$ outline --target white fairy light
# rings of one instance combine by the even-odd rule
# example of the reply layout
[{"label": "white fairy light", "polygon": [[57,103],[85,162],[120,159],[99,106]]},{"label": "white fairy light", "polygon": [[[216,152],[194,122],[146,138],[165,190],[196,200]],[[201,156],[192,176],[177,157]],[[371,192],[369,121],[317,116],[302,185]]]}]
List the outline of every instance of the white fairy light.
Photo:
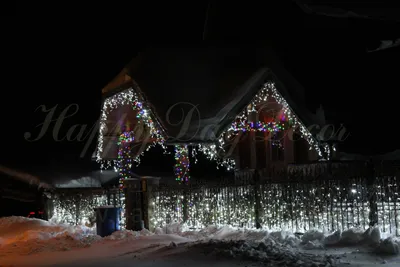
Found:
[{"label": "white fairy light", "polygon": [[[270,229],[290,229],[294,232],[318,228],[327,232],[352,228],[367,229],[369,225],[369,219],[370,209],[367,194],[368,188],[363,186],[357,180],[349,188],[347,184],[330,186],[330,182],[326,182],[317,187],[311,185],[306,187],[302,184],[266,184],[260,185],[258,193],[259,201],[259,214],[263,227]],[[150,219],[154,227],[161,227],[173,223],[180,223],[191,229],[200,229],[211,225],[250,228],[255,228],[255,213],[256,203],[254,185],[244,185],[242,186],[222,186],[217,188],[211,187],[205,187],[193,188],[189,191],[184,188],[164,188],[155,191],[151,202],[153,213]],[[385,201],[383,195],[377,200],[379,225],[380,231],[398,231],[400,226],[397,222],[396,213],[399,211],[395,201]]]},{"label": "white fairy light", "polygon": [[[251,101],[250,104],[245,107],[243,111],[238,114],[235,120],[236,122],[238,120],[242,122],[247,121],[248,113],[256,111],[255,107],[258,105],[267,101],[269,97],[274,98],[276,102],[282,106],[282,110],[285,115],[292,124],[292,128],[299,129],[302,138],[308,142],[310,150],[315,149],[317,152],[319,157],[323,157],[319,142],[314,137],[293,111],[282,95],[277,90],[273,82],[266,82]],[[217,139],[216,144],[212,144],[198,145],[198,150],[202,152],[209,160],[217,160],[218,165],[226,167],[228,169],[234,169],[235,165],[235,161],[231,158],[227,157],[222,157],[218,154],[224,152],[225,141],[224,137],[230,138],[234,134],[233,129],[235,128],[234,123],[221,133],[221,134]],[[328,145],[324,145],[324,150],[326,159],[330,158],[331,151]]]},{"label": "white fairy light", "polygon": [[[104,136],[107,130],[107,119],[109,114],[114,110],[122,106],[127,105],[131,105],[133,109],[138,112],[137,116],[139,120],[143,122],[150,130],[150,136],[156,140],[147,147],[145,151],[147,151],[152,147],[156,145],[161,145],[166,151],[165,139],[162,133],[162,127],[152,117],[151,113],[147,110],[138,94],[134,91],[135,90],[131,88],[124,91],[118,93],[106,99],[103,104],[99,125],[99,135],[96,154],[96,161],[101,163],[101,169],[106,169],[113,165],[111,161],[103,161],[102,156],[104,145]],[[144,152],[143,152],[134,159],[138,164],[140,161],[140,156],[142,156]]]},{"label": "white fairy light", "polygon": [[[96,155],[97,161],[101,163],[102,169],[112,166],[112,162],[104,162],[101,156],[103,152],[104,142],[104,135],[106,131],[106,122],[109,113],[114,110],[123,105],[132,105],[133,109],[137,110],[142,120],[150,129],[150,135],[156,139],[145,151],[147,151],[156,144],[160,144],[166,151],[165,140],[159,129],[163,129],[151,118],[150,112],[144,107],[142,102],[132,88],[105,99],[100,120],[100,125],[98,145]],[[274,98],[276,102],[282,106],[282,111],[291,123],[293,128],[298,129],[301,135],[309,144],[310,150],[315,149],[320,157],[325,156],[328,160],[331,154],[331,150],[328,145],[323,145],[324,152],[324,156],[321,150],[319,142],[314,138],[310,132],[296,115],[283,97],[278,91],[273,82],[266,82],[263,86],[253,98],[248,106],[241,112],[237,115],[236,120],[243,121],[247,120],[247,116],[248,112],[256,111],[255,107],[264,102],[270,97]],[[217,165],[226,167],[229,170],[234,169],[235,165],[234,159],[220,155],[224,152],[225,137],[230,138],[233,134],[233,124],[221,133],[214,144],[205,144],[197,146],[198,150],[204,154],[208,159],[217,161]],[[139,163],[142,154],[135,158],[135,162]]]},{"label": "white fairy light", "polygon": [[[53,197],[53,204],[52,217],[51,219],[59,223],[64,223],[72,225],[83,224],[88,224],[92,222],[96,217],[94,209],[99,206],[106,205],[107,203],[107,197],[105,194],[97,195],[81,195],[73,194],[69,195],[59,194],[55,194]],[[79,205],[79,209],[75,208]]]}]

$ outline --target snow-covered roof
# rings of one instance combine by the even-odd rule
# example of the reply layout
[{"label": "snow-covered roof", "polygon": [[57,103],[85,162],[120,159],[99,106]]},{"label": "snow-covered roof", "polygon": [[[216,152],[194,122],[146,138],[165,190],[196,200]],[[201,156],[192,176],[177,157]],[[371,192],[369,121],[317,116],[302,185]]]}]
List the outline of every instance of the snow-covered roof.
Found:
[{"label": "snow-covered roof", "polygon": [[[285,69],[270,47],[222,46],[192,46],[188,45],[180,46],[173,46],[151,47],[145,50],[126,67],[103,91],[104,97],[108,97],[120,90],[122,85],[126,86],[126,82],[130,81],[126,76],[130,76],[140,92],[157,115],[171,140],[178,139],[191,142],[210,141],[211,137],[218,133],[211,133],[207,136],[201,135],[211,124],[215,129],[223,130],[222,126],[233,121],[237,115],[251,100],[264,83],[271,80],[275,82],[278,90],[284,97],[293,110],[307,126],[315,122],[312,114],[305,108],[304,95],[304,89]],[[195,109],[189,121],[188,130],[184,136],[180,136],[182,127],[182,116],[187,116],[194,107]]]},{"label": "snow-covered roof", "polygon": [[57,188],[89,188],[87,187],[94,188],[100,188],[112,180],[117,178],[118,177],[118,173],[117,173],[113,170],[97,170],[99,171],[94,171],[89,174],[86,176],[81,177],[77,178],[73,178],[56,183],[55,186]]},{"label": "snow-covered roof", "polygon": [[101,187],[101,182],[98,180],[92,177],[81,177],[83,178],[75,179],[71,180],[65,183],[57,184],[55,185],[57,189],[58,188],[77,188],[88,187],[92,188]]}]

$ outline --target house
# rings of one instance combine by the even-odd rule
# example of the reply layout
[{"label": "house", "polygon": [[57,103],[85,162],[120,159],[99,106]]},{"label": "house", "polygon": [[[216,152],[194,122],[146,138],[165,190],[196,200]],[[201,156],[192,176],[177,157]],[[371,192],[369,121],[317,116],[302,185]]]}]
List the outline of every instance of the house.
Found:
[{"label": "house", "polygon": [[272,50],[268,47],[258,48],[242,46],[222,46],[192,45],[190,46],[166,46],[150,47],[144,50],[125,67],[102,91],[104,101],[100,123],[100,130],[96,158],[104,164],[114,161],[123,178],[128,178],[133,170],[133,162],[139,160],[142,153],[152,145],[175,146],[175,175],[178,181],[188,181],[190,177],[190,159],[196,153],[203,153],[229,169],[234,169],[238,175],[245,170],[260,170],[263,175],[270,177],[277,173],[284,171],[289,164],[307,163],[332,157],[334,152],[333,147],[316,139],[318,117],[305,109],[304,89],[284,68]]},{"label": "house", "polygon": [[[0,216],[21,216],[38,217],[42,219],[51,220],[70,224],[87,223],[94,217],[94,208],[103,205],[110,205],[121,206],[123,201],[120,196],[120,190],[118,190],[118,175],[114,170],[108,171],[70,170],[70,172],[57,168],[58,171],[48,168],[44,170],[31,169],[32,172],[23,171],[0,165],[0,203],[2,207]],[[72,164],[69,168],[74,169]]]},{"label": "house", "polygon": [[[36,214],[36,213],[45,211],[45,198],[43,194],[44,190],[52,188],[52,186],[42,181],[37,177],[27,173],[23,172],[4,166],[0,165],[0,195],[1,207],[2,207],[0,216],[12,216],[10,215],[28,216],[31,212]],[[46,218],[46,213],[42,215]]]}]

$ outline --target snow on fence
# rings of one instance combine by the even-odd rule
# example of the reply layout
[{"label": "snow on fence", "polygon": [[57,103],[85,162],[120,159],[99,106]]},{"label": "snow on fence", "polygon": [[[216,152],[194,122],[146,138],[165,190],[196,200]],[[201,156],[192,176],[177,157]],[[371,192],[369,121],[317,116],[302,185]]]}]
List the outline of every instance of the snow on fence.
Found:
[{"label": "snow on fence", "polygon": [[[258,184],[250,183],[237,185],[230,184],[211,186],[207,185],[175,187],[166,186],[153,189],[152,198],[152,226],[159,227],[175,222],[183,223],[190,228],[202,228],[208,225],[229,225],[235,227],[254,228],[257,222],[263,227],[269,228],[288,229],[295,232],[302,232],[312,229],[320,229],[325,231],[344,230],[354,227],[367,229],[373,219],[379,226],[381,231],[393,234],[400,235],[400,182],[398,176],[382,176],[375,179],[373,185],[368,184],[368,179],[363,178],[339,179],[322,179],[310,181],[294,182],[289,181],[276,183],[264,182]],[[375,213],[371,213],[371,209],[375,209]]]}]

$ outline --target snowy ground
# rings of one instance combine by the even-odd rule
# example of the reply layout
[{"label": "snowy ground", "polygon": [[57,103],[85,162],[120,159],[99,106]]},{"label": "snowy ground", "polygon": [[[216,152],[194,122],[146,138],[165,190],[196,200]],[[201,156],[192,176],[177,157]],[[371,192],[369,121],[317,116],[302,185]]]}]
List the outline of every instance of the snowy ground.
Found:
[{"label": "snowy ground", "polygon": [[243,266],[350,266],[372,266],[384,264],[384,266],[400,266],[399,246],[400,240],[385,237],[376,229],[365,232],[353,229],[342,233],[338,232],[328,236],[316,231],[310,231],[301,236],[283,231],[271,231],[237,230],[227,227],[209,227],[201,231],[195,232],[184,231],[177,225],[172,225],[167,228],[159,229],[154,233],[144,230],[140,232],[126,231],[117,232],[107,238],[101,238],[95,234],[93,229],[82,226],[76,227],[54,224],[46,221],[17,217],[0,218],[0,266],[130,266],[134,265],[138,267],[153,266],[212,266],[222,267]]}]

